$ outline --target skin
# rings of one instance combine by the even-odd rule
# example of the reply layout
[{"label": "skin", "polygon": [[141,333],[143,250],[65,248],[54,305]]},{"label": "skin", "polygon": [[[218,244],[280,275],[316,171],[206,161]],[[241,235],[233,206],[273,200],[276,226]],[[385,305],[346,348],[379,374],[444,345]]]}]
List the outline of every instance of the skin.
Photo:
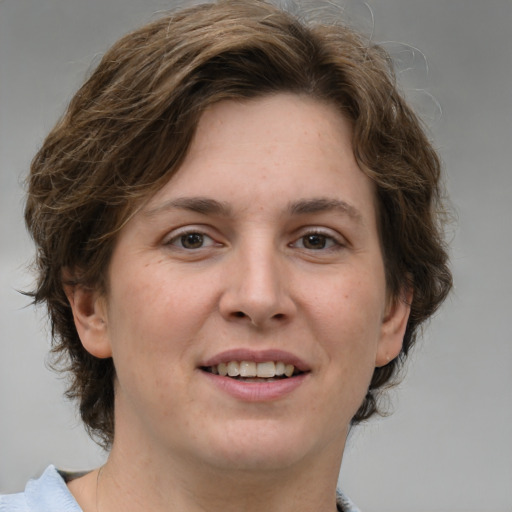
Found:
[{"label": "skin", "polygon": [[[109,268],[107,296],[80,287],[67,290],[83,346],[96,357],[113,357],[117,371],[115,440],[96,493],[96,471],[69,484],[84,511],[96,511],[96,499],[102,511],[247,510],[286,511],[335,510],[335,488],[350,420],[363,400],[375,366],[384,365],[399,354],[409,312],[404,300],[388,300],[372,182],[358,167],[352,152],[350,124],[330,105],[295,95],[280,94],[249,101],[218,103],[204,113],[188,155],[177,173],[120,232]],[[254,355],[266,350],[283,350],[302,361],[307,371],[294,390],[272,398],[244,400],[226,392],[199,367],[225,350],[243,349]]]}]

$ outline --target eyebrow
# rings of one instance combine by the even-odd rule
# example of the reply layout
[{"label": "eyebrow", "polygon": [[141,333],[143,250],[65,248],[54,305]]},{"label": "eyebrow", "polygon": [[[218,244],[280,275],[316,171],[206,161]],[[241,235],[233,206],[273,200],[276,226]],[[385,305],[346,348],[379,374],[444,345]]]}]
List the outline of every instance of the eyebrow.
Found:
[{"label": "eyebrow", "polygon": [[146,216],[154,216],[162,212],[175,209],[181,209],[190,211],[205,215],[229,216],[231,209],[227,203],[221,202],[210,198],[198,196],[200,197],[186,197],[173,199],[162,203],[144,212]]},{"label": "eyebrow", "polygon": [[337,211],[347,215],[359,223],[364,224],[363,217],[359,210],[352,205],[342,200],[330,198],[320,197],[319,198],[315,198],[300,200],[290,203],[288,210],[293,215],[312,214],[333,211]]},{"label": "eyebrow", "polygon": [[[146,216],[151,217],[163,212],[175,209],[181,209],[205,215],[213,215],[229,217],[233,213],[229,204],[225,202],[221,202],[211,198],[199,196],[197,197],[186,197],[178,198],[166,201],[144,212]],[[323,197],[303,199],[292,202],[288,205],[287,210],[290,215],[302,215],[336,211],[344,214],[364,225],[363,216],[354,206],[342,200]]]}]

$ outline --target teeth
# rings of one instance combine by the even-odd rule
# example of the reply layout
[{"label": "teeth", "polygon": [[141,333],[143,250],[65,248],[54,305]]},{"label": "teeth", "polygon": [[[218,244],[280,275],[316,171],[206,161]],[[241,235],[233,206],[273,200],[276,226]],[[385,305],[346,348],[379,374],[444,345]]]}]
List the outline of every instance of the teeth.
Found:
[{"label": "teeth", "polygon": [[257,376],[257,372],[256,363],[254,362],[242,361],[240,364],[240,376],[243,377],[255,377]]},{"label": "teeth", "polygon": [[270,378],[274,377],[276,374],[275,368],[277,367],[273,361],[269,362],[258,363],[257,368],[257,376],[261,378]]},{"label": "teeth", "polygon": [[[215,367],[211,367],[213,368],[217,368],[218,374],[222,376],[226,376],[228,375],[228,371],[227,364],[225,363],[221,363]],[[212,373],[215,373],[213,370]]]},{"label": "teeth", "polygon": [[294,371],[294,366],[290,364],[286,364],[288,365],[285,365],[285,372],[284,372],[287,377],[291,377]]},{"label": "teeth", "polygon": [[211,373],[222,376],[250,378],[264,378],[269,379],[281,376],[291,377],[294,373],[295,369],[294,365],[285,363],[280,361],[276,362],[272,361],[257,363],[250,361],[230,361],[226,363],[221,363],[215,366],[210,367]]},{"label": "teeth", "polygon": [[227,365],[228,376],[233,377],[239,376],[240,374],[240,365],[239,363],[234,361],[230,361]]},{"label": "teeth", "polygon": [[275,366],[275,374],[278,376],[284,375],[285,371],[285,364],[282,362],[277,362]]}]

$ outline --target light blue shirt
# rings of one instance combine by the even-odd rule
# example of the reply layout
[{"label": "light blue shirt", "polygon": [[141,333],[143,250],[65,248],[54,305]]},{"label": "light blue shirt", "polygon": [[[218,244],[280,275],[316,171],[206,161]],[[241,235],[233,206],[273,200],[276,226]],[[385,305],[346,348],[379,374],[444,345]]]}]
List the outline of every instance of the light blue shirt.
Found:
[{"label": "light blue shirt", "polygon": [[52,464],[51,464],[37,480],[29,480],[25,487],[25,491],[20,493],[0,496],[0,512],[82,512],[82,510],[70,492],[63,477]]},{"label": "light blue shirt", "polygon": [[[37,480],[29,480],[25,488],[25,491],[20,493],[0,496],[0,512],[82,512],[82,510],[70,492],[67,486],[64,478],[65,472],[60,472],[51,464]],[[345,495],[338,494],[338,509],[343,512],[361,512]]]}]

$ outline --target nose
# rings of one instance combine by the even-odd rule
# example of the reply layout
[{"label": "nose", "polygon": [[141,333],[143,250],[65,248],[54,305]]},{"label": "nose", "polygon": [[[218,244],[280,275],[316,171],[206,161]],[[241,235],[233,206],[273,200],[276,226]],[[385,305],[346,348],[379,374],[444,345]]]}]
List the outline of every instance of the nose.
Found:
[{"label": "nose", "polygon": [[247,248],[236,253],[226,271],[226,279],[223,293],[219,305],[221,315],[227,320],[245,323],[261,329],[285,323],[291,319],[296,311],[296,306],[291,294],[291,277],[282,256],[276,253],[275,249],[271,247],[264,248],[260,246],[256,249]]}]

